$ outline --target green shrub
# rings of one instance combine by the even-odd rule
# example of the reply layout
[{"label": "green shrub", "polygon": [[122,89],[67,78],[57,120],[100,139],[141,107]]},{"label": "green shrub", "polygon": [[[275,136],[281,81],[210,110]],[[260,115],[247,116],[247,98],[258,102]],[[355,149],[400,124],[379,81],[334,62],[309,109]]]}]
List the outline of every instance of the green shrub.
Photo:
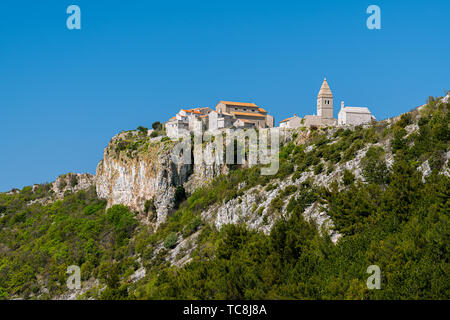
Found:
[{"label": "green shrub", "polygon": [[402,138],[406,135],[406,130],[402,128],[403,129],[401,129],[394,131],[394,137],[391,141],[391,147],[393,152],[395,153],[400,150],[405,150],[407,147],[406,141]]},{"label": "green shrub", "polygon": [[186,195],[185,190],[183,186],[184,185],[180,185],[176,187],[175,192],[174,198],[175,206],[178,207],[180,203],[186,199]]},{"label": "green shrub", "polygon": [[86,216],[93,215],[93,214],[104,210],[106,206],[106,200],[101,201],[101,202],[88,205],[85,207],[84,207],[83,211]]},{"label": "green shrub", "polygon": [[286,197],[294,193],[298,190],[297,186],[293,185],[290,185],[285,188],[285,189],[280,192],[280,196],[282,197]]},{"label": "green shrub", "polygon": [[274,183],[270,183],[272,184],[268,184],[265,188],[265,191],[268,192],[273,190],[277,188],[277,185]]},{"label": "green shrub", "polygon": [[284,203],[282,198],[280,196],[276,196],[271,202],[269,206],[269,207],[271,210],[275,210],[280,211],[282,208]]},{"label": "green shrub", "polygon": [[156,131],[161,131],[163,127],[161,123],[158,121],[154,122],[152,125],[152,129]]},{"label": "green shrub", "polygon": [[294,182],[301,177],[302,173],[303,172],[297,171],[293,174],[292,178],[292,182]]},{"label": "green shrub", "polygon": [[155,212],[156,211],[156,207],[154,203],[154,199],[152,198],[153,199],[146,200],[144,204],[144,210],[147,215],[151,210],[151,212]]},{"label": "green shrub", "polygon": [[395,127],[401,128],[405,128],[408,125],[412,124],[412,116],[409,112],[402,115],[401,114],[400,120],[399,120],[395,123]]},{"label": "green shrub", "polygon": [[128,238],[129,238],[137,223],[134,217],[133,213],[130,212],[129,208],[123,205],[115,205],[107,210],[106,217],[109,222],[111,222],[114,227],[116,238],[119,245],[120,245]]},{"label": "green shrub", "polygon": [[142,135],[147,135],[148,131],[148,128],[142,127],[144,126],[140,126],[136,129],[140,132],[138,133]]},{"label": "green shrub", "polygon": [[200,217],[195,217],[191,222],[187,224],[183,230],[183,235],[185,238],[192,234],[196,232],[202,223],[202,221]]},{"label": "green shrub", "polygon": [[65,188],[66,188],[67,184],[66,180],[64,179],[66,178],[62,178],[59,183],[58,188],[61,190]]},{"label": "green shrub", "polygon": [[351,185],[355,181],[355,177],[353,173],[350,171],[346,169],[345,169],[343,173],[343,175],[342,179],[345,186]]},{"label": "green shrub", "polygon": [[389,171],[385,162],[383,159],[383,156],[385,152],[383,148],[378,146],[371,146],[368,150],[365,156],[362,161],[363,168],[363,172],[362,174],[364,178],[368,183],[383,184],[387,184],[389,180]]},{"label": "green shrub", "polygon": [[74,188],[78,183],[78,179],[76,175],[77,174],[71,174],[69,177],[69,183],[72,188]]},{"label": "green shrub", "polygon": [[324,167],[323,163],[320,163],[314,167],[314,174],[317,175],[321,173],[322,173]]},{"label": "green shrub", "polygon": [[334,168],[333,164],[331,163],[329,163],[327,167],[327,172],[326,170],[327,175],[329,175],[333,172]]},{"label": "green shrub", "polygon": [[264,208],[262,205],[258,210],[257,213],[257,215],[261,216],[263,214]]},{"label": "green shrub", "polygon": [[164,242],[164,246],[166,249],[170,249],[174,247],[175,247],[176,243],[177,243],[178,237],[176,233],[175,232],[171,232],[165,239]]}]

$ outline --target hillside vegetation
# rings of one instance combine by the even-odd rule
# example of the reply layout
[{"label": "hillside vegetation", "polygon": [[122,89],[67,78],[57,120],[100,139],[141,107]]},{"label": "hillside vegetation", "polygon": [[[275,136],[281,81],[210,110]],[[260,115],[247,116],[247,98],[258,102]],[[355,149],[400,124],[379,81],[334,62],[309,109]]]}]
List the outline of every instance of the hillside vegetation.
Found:
[{"label": "hillside vegetation", "polygon": [[[450,299],[449,230],[449,176],[448,165],[449,121],[448,104],[431,97],[424,108],[406,113],[394,121],[382,121],[363,127],[334,129],[328,128],[312,130],[304,141],[301,132],[295,133],[292,140],[283,146],[280,155],[280,169],[276,176],[260,176],[258,167],[232,167],[229,174],[219,176],[211,183],[196,190],[186,198],[183,189],[179,193],[176,212],[155,231],[150,225],[143,224],[127,207],[118,204],[106,210],[106,201],[98,199],[94,188],[74,193],[67,192],[64,199],[47,204],[36,201],[49,195],[50,189],[48,185],[0,194],[0,298],[54,299],[67,297],[70,292],[66,287],[67,267],[74,264],[81,267],[83,289],[77,293],[80,299],[406,299]],[[276,189],[281,182],[296,181],[306,172],[312,172],[311,177],[278,192],[264,213],[263,221],[275,221],[268,234],[241,223],[224,225],[219,229],[201,214],[213,206],[221,206],[257,188],[268,191]],[[319,227],[313,220],[305,219],[304,210],[316,203],[325,211],[342,237],[335,244],[329,237],[325,226]],[[368,290],[366,268],[371,265],[378,265],[382,271],[381,290]],[[345,170],[339,175],[331,175],[355,157],[363,148],[367,149],[361,161],[360,171]],[[321,175],[335,177],[328,184],[319,183],[315,178]],[[256,205],[251,215],[263,215]]]}]

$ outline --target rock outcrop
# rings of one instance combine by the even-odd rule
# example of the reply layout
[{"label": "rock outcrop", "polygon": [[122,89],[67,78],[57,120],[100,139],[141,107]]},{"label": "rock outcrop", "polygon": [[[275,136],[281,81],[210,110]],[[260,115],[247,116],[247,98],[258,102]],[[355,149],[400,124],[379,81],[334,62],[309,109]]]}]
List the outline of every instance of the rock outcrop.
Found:
[{"label": "rock outcrop", "polygon": [[67,191],[73,192],[77,192],[83,190],[87,190],[91,187],[95,185],[95,176],[87,173],[82,174],[74,173],[70,173],[59,176],[53,183],[51,188],[56,196],[57,199],[62,199]]},{"label": "rock outcrop", "polygon": [[[107,199],[109,207],[116,204],[124,204],[134,211],[147,215],[145,203],[151,199],[156,212],[156,218],[154,222],[158,225],[166,220],[167,216],[175,208],[175,191],[178,186],[183,186],[187,193],[192,193],[195,189],[221,173],[227,173],[227,168],[223,165],[212,165],[188,163],[184,165],[181,155],[174,155],[173,149],[176,143],[167,139],[163,140],[159,137],[151,138],[141,136],[136,132],[120,133],[114,137],[104,151],[104,157],[97,166],[96,175],[96,186],[98,197]],[[122,148],[124,140],[128,143],[141,143],[142,145],[135,150]]]},{"label": "rock outcrop", "polygon": [[169,143],[165,144],[157,139],[149,139],[143,150],[129,152],[121,149],[121,143],[125,137],[123,133],[114,137],[104,151],[104,157],[97,166],[96,175],[96,186],[98,197],[107,199],[109,207],[116,204],[124,204],[134,211],[144,213],[146,201],[153,200],[157,216],[156,222],[160,223],[164,221],[167,215],[173,207],[175,190],[176,186],[181,185],[187,180],[192,171],[189,165],[175,165],[171,158]]}]

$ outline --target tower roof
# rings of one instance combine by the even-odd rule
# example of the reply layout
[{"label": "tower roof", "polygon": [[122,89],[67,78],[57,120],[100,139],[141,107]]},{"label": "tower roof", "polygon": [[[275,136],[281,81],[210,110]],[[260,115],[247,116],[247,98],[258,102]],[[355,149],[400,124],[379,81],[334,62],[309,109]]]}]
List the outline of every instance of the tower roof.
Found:
[{"label": "tower roof", "polygon": [[330,88],[327,82],[326,78],[324,78],[324,80],[320,89],[318,96],[318,98],[324,97],[327,98],[333,98],[333,96]]}]

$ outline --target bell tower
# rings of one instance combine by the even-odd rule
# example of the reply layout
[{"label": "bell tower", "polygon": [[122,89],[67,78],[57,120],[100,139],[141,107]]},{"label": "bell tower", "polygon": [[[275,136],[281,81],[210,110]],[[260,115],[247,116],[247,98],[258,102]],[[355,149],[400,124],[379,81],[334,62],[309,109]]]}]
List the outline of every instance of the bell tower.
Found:
[{"label": "bell tower", "polygon": [[324,80],[320,89],[317,100],[317,115],[322,118],[325,119],[333,119],[333,96],[330,88],[327,82],[326,78],[324,78]]}]

